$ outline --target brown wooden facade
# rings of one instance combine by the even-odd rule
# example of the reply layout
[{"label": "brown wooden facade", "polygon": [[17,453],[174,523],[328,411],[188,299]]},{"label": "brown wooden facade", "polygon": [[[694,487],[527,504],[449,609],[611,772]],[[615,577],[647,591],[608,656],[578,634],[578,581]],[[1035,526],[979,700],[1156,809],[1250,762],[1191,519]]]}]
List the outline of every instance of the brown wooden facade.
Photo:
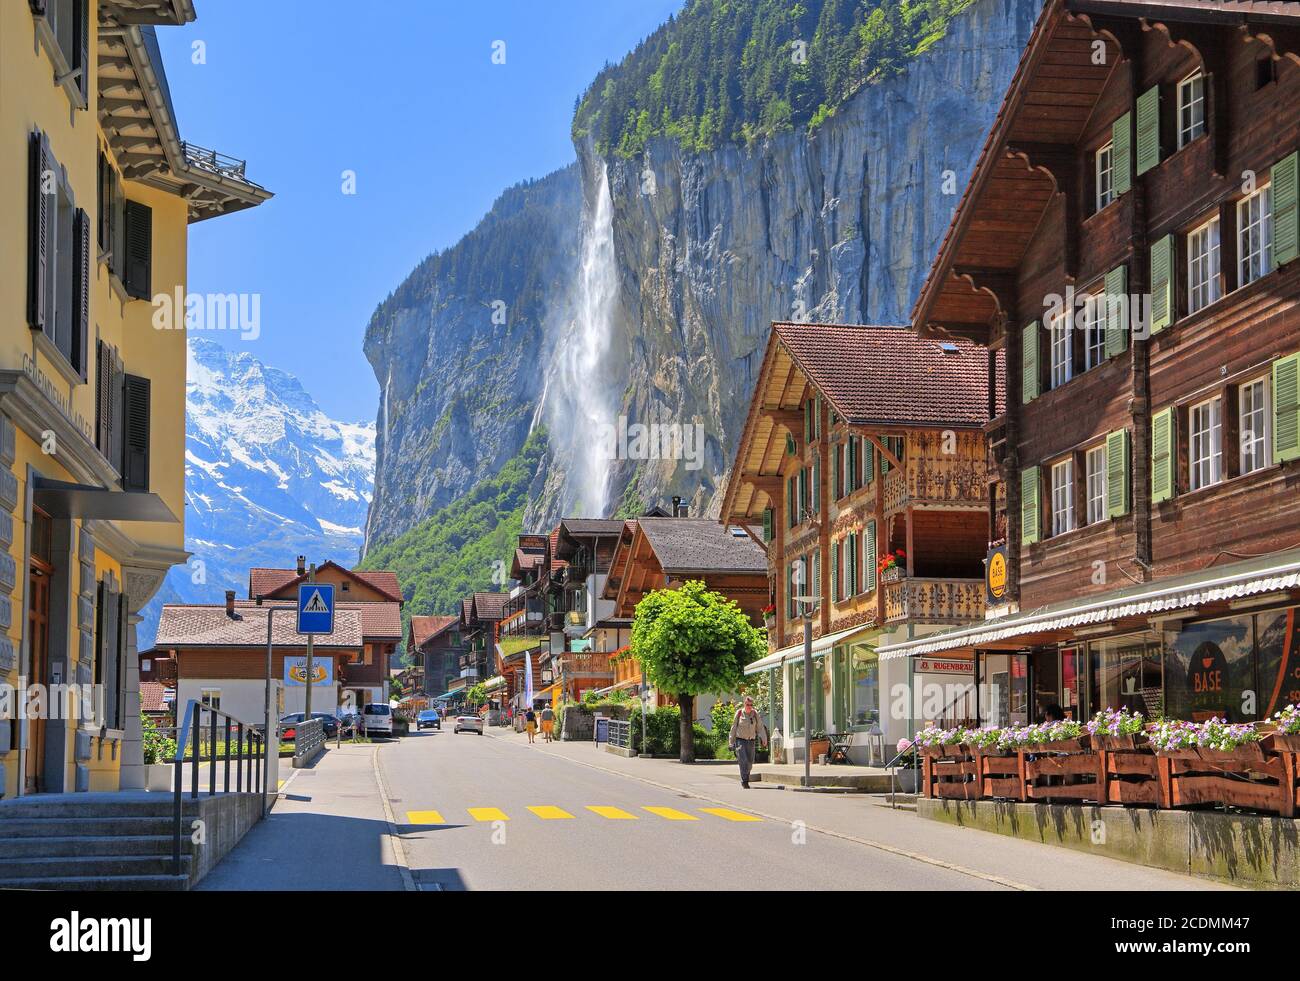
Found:
[{"label": "brown wooden facade", "polygon": [[[988,500],[997,528],[1007,528],[1012,594],[1022,610],[1300,545],[1300,471],[1296,399],[1300,344],[1300,264],[1297,260],[1296,151],[1300,144],[1300,19],[1273,10],[1241,13],[1241,4],[1052,1],[1045,8],[913,316],[922,336],[971,338],[1005,352],[1010,369],[1008,411],[989,426],[991,455],[999,475]],[[1080,304],[1074,318],[1053,319],[1068,292],[1107,300]],[[1110,174],[1097,160],[1109,149]]]}]

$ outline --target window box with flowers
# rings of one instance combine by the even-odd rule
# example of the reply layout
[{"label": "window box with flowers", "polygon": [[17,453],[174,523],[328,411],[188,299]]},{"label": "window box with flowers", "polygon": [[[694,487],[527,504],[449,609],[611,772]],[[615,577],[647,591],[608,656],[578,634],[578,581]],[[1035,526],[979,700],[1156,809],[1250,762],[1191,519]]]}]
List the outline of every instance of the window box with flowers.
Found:
[{"label": "window box with flowers", "polygon": [[762,613],[765,625],[769,632],[774,630],[776,626],[776,609],[774,603],[769,603],[763,608]]},{"label": "window box with flowers", "polygon": [[877,571],[878,580],[882,582],[891,582],[899,580],[906,576],[906,556],[904,551],[900,549],[893,553],[884,555],[878,562]]}]

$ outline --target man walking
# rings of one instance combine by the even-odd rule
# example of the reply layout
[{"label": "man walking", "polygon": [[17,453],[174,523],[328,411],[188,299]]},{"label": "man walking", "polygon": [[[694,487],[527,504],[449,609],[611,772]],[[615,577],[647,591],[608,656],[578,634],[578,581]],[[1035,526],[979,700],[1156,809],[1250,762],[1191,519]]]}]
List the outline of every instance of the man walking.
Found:
[{"label": "man walking", "polygon": [[525,715],[525,727],[529,744],[535,743],[536,721],[536,716],[533,709],[529,707]]},{"label": "man walking", "polygon": [[766,748],[768,740],[767,732],[760,715],[754,707],[752,697],[746,696],[742,707],[736,711],[728,740],[729,747],[735,752],[739,763],[742,788],[748,789],[750,775],[754,760],[756,743],[761,748]]},{"label": "man walking", "polygon": [[549,703],[541,710],[541,726],[545,742],[553,742],[554,722],[555,712]]}]

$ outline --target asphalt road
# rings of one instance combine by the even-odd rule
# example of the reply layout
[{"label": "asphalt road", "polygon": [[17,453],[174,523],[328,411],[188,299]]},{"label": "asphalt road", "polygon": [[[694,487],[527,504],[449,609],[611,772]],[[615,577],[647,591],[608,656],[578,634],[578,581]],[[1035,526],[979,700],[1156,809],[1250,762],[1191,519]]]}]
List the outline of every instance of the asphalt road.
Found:
[{"label": "asphalt road", "polygon": [[1044,845],[922,821],[911,813],[883,808],[862,797],[739,788],[734,766],[683,767],[671,761],[623,760],[585,744],[528,745],[522,736],[503,730],[455,735],[449,730],[424,732],[384,746],[376,758],[414,883],[420,889],[621,889],[633,884],[640,889],[998,890],[1070,888],[1120,890],[1217,888],[1201,880]]}]

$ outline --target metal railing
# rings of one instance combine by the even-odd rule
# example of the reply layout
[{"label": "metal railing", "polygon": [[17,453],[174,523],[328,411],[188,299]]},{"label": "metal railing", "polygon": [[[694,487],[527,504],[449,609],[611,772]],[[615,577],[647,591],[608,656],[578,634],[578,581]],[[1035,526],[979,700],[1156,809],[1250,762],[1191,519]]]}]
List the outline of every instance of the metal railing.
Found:
[{"label": "metal railing", "polygon": [[325,733],[323,720],[313,718],[296,724],[294,728],[295,732],[295,746],[292,766],[296,769],[306,766],[325,742]]},{"label": "metal railing", "polygon": [[626,750],[631,749],[630,738],[630,721],[610,719],[608,723],[608,741],[610,745]]},{"label": "metal railing", "polygon": [[[208,796],[216,796],[218,777],[218,763],[224,763],[224,792],[231,792],[231,762],[235,763],[235,792],[266,793],[267,767],[263,735],[258,728],[217,709],[206,706],[193,699],[187,703],[182,725],[177,728],[177,746],[173,759],[173,869],[175,874],[181,874],[182,800],[185,765],[190,765],[190,800],[199,798],[199,766],[203,761],[209,764]],[[218,743],[219,717],[222,721],[220,731],[224,732],[224,743]],[[232,742],[236,750],[232,755]]]},{"label": "metal railing", "polygon": [[228,156],[213,150],[182,141],[181,145],[182,153],[186,163],[220,176],[230,177],[246,182],[246,164],[244,160]]}]

